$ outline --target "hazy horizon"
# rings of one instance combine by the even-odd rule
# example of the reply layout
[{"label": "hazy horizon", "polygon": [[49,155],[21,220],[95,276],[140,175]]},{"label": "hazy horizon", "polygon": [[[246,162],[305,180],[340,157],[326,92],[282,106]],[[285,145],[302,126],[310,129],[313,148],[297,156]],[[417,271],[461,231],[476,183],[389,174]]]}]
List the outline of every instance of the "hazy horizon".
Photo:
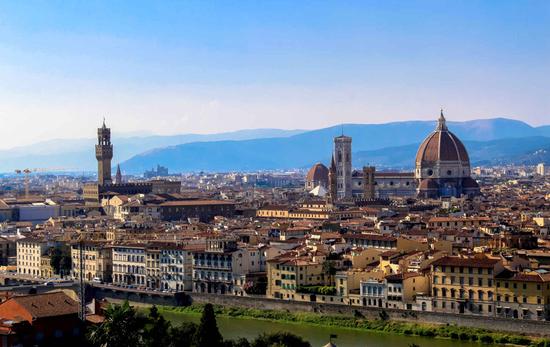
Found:
[{"label": "hazy horizon", "polygon": [[[301,131],[306,132],[326,128],[358,124],[367,125],[386,124],[390,123],[409,122],[436,122],[436,119],[427,120],[419,119],[412,119],[408,120],[370,123],[352,123],[334,124],[319,128],[297,129],[273,128],[248,128],[232,130],[222,132],[188,133],[180,132],[160,134],[162,133],[154,133],[146,130],[142,131],[128,132],[121,132],[111,128],[112,136],[120,138],[163,136],[194,135],[211,135],[235,132],[240,132],[260,130],[272,130],[295,131]],[[54,137],[38,141],[5,148],[0,147],[0,150],[6,150],[39,144],[39,143],[51,141],[62,141],[81,140],[86,139],[95,141],[96,135],[96,130],[99,126],[92,129],[86,136],[78,137]],[[456,122],[477,121],[503,118],[523,122],[535,128],[543,126],[550,126],[550,122],[539,125],[533,125],[519,119],[515,119],[507,117],[502,117],[488,117],[463,121],[459,120],[452,120],[447,122],[451,123]],[[106,122],[108,127],[111,126]]]},{"label": "hazy horizon", "polygon": [[337,1],[217,2],[189,1],[178,3],[137,1],[130,3],[95,2],[29,1],[0,3],[0,117],[3,131],[0,148],[5,149],[52,139],[92,138],[104,115],[114,133],[188,134],[208,134],[259,128],[294,129],[316,129],[344,123],[380,123],[414,120],[435,120],[442,106],[449,121],[502,117],[520,120],[534,126],[546,125],[550,115],[550,78],[550,1],[485,1],[481,2],[397,1],[361,1],[344,3]]}]

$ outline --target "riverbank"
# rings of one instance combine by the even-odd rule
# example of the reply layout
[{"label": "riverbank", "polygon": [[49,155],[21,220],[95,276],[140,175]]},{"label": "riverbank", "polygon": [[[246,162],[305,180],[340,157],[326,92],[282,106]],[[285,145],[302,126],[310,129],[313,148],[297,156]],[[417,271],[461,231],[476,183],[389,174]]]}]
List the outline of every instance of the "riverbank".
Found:
[{"label": "riverbank", "polygon": [[[377,319],[367,319],[358,313],[355,317],[350,317],[334,315],[321,315],[313,313],[297,313],[282,311],[230,307],[215,305],[215,311],[218,316],[281,322],[353,329],[367,331],[410,336],[415,336],[476,342],[486,344],[511,344],[527,346],[550,347],[550,340],[537,338],[516,334],[508,334],[482,329],[463,327],[452,325],[444,325],[426,324],[392,321],[382,315]],[[191,314],[198,315],[202,313],[203,304],[194,304],[186,307],[159,306],[159,311],[163,313],[176,314]]]}]

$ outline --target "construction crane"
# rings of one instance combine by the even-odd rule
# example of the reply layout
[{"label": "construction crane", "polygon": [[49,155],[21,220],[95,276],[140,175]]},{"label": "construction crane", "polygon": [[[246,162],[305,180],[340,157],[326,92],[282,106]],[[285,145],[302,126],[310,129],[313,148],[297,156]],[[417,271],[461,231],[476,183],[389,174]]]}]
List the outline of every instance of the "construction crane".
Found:
[{"label": "construction crane", "polygon": [[22,174],[22,172],[25,176],[24,178],[25,194],[25,198],[28,199],[29,197],[29,175],[32,171],[32,170],[27,168],[27,169],[20,170],[20,169],[15,170],[15,172],[18,174]]},{"label": "construction crane", "polygon": [[67,169],[63,168],[33,168],[31,169],[27,168],[25,169],[16,169],[15,172],[17,175],[24,174],[25,197],[25,199],[29,199],[29,175],[34,172],[45,172],[60,171],[64,171]]}]

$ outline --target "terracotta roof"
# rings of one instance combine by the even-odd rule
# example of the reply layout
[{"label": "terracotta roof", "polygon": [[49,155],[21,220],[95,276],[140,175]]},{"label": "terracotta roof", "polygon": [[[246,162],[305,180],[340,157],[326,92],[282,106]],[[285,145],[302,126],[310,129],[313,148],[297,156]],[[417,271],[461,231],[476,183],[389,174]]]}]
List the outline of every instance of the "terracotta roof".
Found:
[{"label": "terracotta roof", "polygon": [[509,270],[510,269],[505,269],[496,276],[496,278],[501,279],[506,279],[511,281],[532,282],[536,282],[541,283],[546,282],[550,282],[550,273],[544,273],[544,274],[533,272],[528,273],[526,272],[517,272]]},{"label": "terracotta roof", "polygon": [[315,182],[328,182],[328,177],[329,171],[327,167],[321,163],[316,163],[308,172],[306,176],[306,181]]},{"label": "terracotta roof", "polygon": [[432,163],[439,161],[460,161],[469,163],[469,157],[464,145],[454,134],[446,129],[438,129],[430,134],[422,143],[419,148],[416,157],[416,163],[418,164],[428,162]]},{"label": "terracotta roof", "polygon": [[345,240],[346,239],[363,239],[370,240],[389,241],[394,241],[398,240],[394,237],[386,236],[387,235],[373,234],[348,234],[343,236]]},{"label": "terracotta roof", "polygon": [[501,261],[499,259],[487,258],[480,258],[482,259],[474,258],[466,258],[445,256],[431,263],[435,266],[456,266],[484,268],[492,268]]},{"label": "terracotta roof", "polygon": [[62,292],[54,292],[50,293],[13,297],[7,300],[6,302],[13,300],[23,308],[28,311],[31,316],[36,319],[41,318],[74,314],[78,314],[79,307],[78,303]]},{"label": "terracotta roof", "polygon": [[198,206],[219,205],[234,205],[234,202],[230,201],[216,200],[181,200],[179,201],[171,201],[165,202],[160,204],[160,206]]}]

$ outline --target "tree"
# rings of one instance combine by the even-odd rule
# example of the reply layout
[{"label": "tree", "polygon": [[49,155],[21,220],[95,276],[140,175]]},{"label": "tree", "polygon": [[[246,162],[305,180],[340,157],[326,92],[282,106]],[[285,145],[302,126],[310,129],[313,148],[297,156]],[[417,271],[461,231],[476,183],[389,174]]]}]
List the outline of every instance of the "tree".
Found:
[{"label": "tree", "polygon": [[192,345],[193,339],[195,335],[198,328],[197,324],[190,322],[183,322],[180,326],[176,327],[172,327],[169,332],[170,338],[170,347],[191,347]]},{"label": "tree", "polygon": [[68,246],[64,245],[59,247],[53,247],[49,249],[48,254],[50,257],[50,264],[56,274],[69,274],[72,266],[71,261],[71,252]]},{"label": "tree", "polygon": [[126,300],[122,305],[112,305],[105,311],[105,320],[98,326],[92,327],[88,335],[88,339],[93,346],[108,347],[138,347],[143,346],[142,340],[143,330],[145,324],[145,320],[137,316],[136,312]]},{"label": "tree", "polygon": [[223,347],[223,339],[218,329],[215,315],[214,310],[212,304],[205,304],[200,323],[195,334],[193,341],[193,347]]},{"label": "tree", "polygon": [[311,347],[310,343],[304,340],[300,337],[291,333],[285,332],[276,332],[278,333],[266,334],[262,334],[251,343],[251,347],[274,347],[278,346],[291,347]]},{"label": "tree", "polygon": [[325,260],[322,265],[323,271],[328,276],[329,281],[332,285],[333,281],[333,277],[336,273],[337,271],[333,264],[330,260]]},{"label": "tree", "polygon": [[148,317],[148,321],[145,327],[143,337],[145,347],[166,346],[170,346],[171,340],[169,333],[171,326],[170,322],[166,321],[164,317],[160,315],[156,306],[152,306],[149,313]]}]

